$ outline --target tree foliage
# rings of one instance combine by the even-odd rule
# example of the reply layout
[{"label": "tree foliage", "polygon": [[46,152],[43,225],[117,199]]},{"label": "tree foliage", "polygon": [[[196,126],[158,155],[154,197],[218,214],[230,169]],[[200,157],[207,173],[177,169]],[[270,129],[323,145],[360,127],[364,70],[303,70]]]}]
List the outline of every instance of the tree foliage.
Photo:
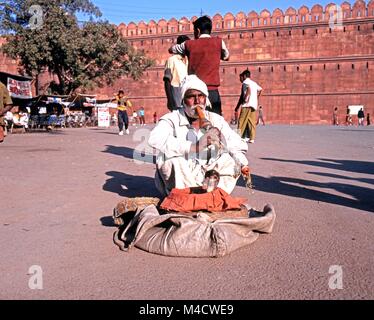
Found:
[{"label": "tree foliage", "polygon": [[[52,84],[56,92],[62,94],[70,94],[78,88],[91,88],[95,86],[109,85],[122,76],[130,76],[134,79],[139,79],[146,68],[152,65],[153,61],[147,58],[143,51],[137,51],[122,36],[115,25],[110,24],[105,21],[93,20],[101,15],[100,11],[88,0],[56,0],[52,1],[42,0],[9,0],[3,7],[3,12],[0,18],[0,23],[3,30],[7,31],[7,41],[2,49],[9,56],[19,60],[22,67],[30,75],[36,76],[45,70],[57,76],[58,82]],[[32,16],[29,12],[30,5],[40,5],[43,11],[41,27],[31,29],[29,25]],[[83,24],[79,24],[76,15],[79,11],[91,16],[90,21]]]}]

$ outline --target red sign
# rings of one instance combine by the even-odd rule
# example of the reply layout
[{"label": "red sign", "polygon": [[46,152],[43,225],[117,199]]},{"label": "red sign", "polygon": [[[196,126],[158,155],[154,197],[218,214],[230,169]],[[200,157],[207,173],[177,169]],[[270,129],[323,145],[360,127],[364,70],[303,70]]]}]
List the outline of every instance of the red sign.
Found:
[{"label": "red sign", "polygon": [[9,77],[8,76],[8,80],[7,87],[10,93],[11,97],[15,98],[26,99],[32,98],[31,82],[29,81],[21,81],[13,79]]}]

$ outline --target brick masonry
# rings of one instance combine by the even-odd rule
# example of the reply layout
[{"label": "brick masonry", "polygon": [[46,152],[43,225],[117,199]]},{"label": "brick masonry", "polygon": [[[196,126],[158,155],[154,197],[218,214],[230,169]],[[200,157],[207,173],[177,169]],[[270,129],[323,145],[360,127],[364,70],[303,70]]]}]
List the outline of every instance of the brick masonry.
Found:
[{"label": "brick masonry", "polygon": [[[351,5],[347,1],[338,6],[330,4],[324,8],[317,4],[310,9],[304,6],[297,10],[290,8],[284,11],[277,9],[272,13],[265,9],[259,14],[253,11],[247,14],[241,12],[235,15],[228,13],[224,16],[217,14],[213,18],[213,34],[223,38],[230,52],[230,62],[221,62],[221,85],[220,89],[225,119],[230,120],[240,92],[239,73],[248,68],[252,73],[252,78],[265,89],[261,102],[268,123],[317,124],[331,124],[333,107],[338,107],[341,121],[343,120],[346,106],[350,104],[363,104],[366,112],[374,113],[374,0],[366,3],[360,0]],[[180,34],[187,34],[192,37],[192,23],[197,17],[188,18],[155,21],[124,24],[118,26],[121,33],[135,48],[144,50],[146,54],[157,61],[155,66],[147,70],[140,81],[124,78],[117,81],[112,87],[98,88],[95,93],[111,96],[120,89],[124,89],[130,96],[136,108],[144,105],[149,122],[155,110],[159,116],[167,112],[163,83],[163,65],[169,56],[168,49]],[[15,67],[14,61],[5,60],[0,55],[0,68],[9,68],[13,71]],[[339,15],[341,24],[337,24]]]}]

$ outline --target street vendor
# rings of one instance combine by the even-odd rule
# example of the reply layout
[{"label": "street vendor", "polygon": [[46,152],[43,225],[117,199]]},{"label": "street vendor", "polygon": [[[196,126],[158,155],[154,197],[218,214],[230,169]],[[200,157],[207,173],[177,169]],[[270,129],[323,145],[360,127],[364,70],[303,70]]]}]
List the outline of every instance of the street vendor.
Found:
[{"label": "street vendor", "polygon": [[[232,130],[222,116],[205,110],[210,104],[208,97],[208,90],[206,84],[195,75],[188,75],[181,84],[182,101],[180,109],[168,113],[161,118],[151,133],[148,141],[149,145],[159,151],[156,163],[156,174],[155,179],[157,189],[166,197],[174,187],[179,189],[203,186],[205,173],[210,170],[218,171],[220,177],[218,187],[231,194],[242,171],[249,171],[246,155],[247,145],[236,132]],[[201,121],[201,110],[205,121]]]}]

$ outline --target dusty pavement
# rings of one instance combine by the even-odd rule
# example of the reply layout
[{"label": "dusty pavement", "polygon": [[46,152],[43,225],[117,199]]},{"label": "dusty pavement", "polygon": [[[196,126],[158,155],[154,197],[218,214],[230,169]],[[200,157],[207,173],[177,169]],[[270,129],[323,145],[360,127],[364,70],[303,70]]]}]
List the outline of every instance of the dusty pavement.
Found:
[{"label": "dusty pavement", "polygon": [[[133,159],[133,148],[144,143],[140,138],[145,131],[120,137],[115,128],[107,129],[88,128],[59,130],[53,133],[12,134],[0,147],[0,193],[0,299],[281,299],[374,299],[374,127],[290,126],[271,126],[259,127],[256,143],[249,146],[248,156],[254,175],[255,192],[249,197],[252,205],[260,210],[267,203],[273,204],[278,215],[273,234],[260,236],[256,242],[225,257],[216,259],[194,259],[161,257],[134,248],[128,253],[121,252],[112,242],[113,226],[111,218],[112,209],[123,196],[156,195],[153,178],[154,165],[150,163],[136,164]],[[29,267],[39,265],[43,272],[43,290],[29,290]],[[331,277],[338,274],[330,266],[341,266],[343,289],[330,290]],[[244,197],[248,192],[240,185],[233,194]]]}]

